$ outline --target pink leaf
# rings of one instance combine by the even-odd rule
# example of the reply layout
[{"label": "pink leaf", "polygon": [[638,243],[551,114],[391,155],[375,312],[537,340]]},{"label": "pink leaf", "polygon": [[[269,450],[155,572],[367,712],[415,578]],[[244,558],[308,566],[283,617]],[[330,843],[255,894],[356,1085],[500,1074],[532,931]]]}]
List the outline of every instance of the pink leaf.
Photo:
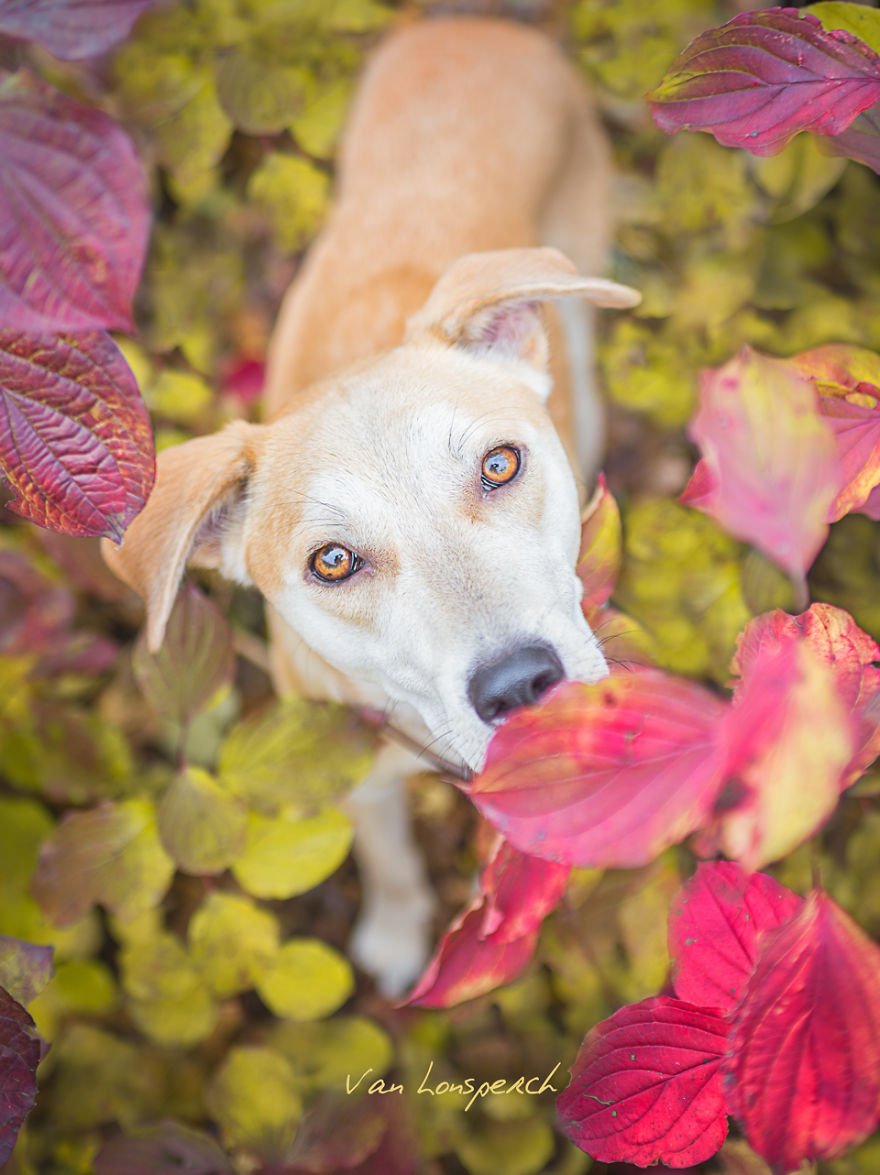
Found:
[{"label": "pink leaf", "polygon": [[608,490],[604,475],[600,474],[596,490],[584,513],[582,529],[581,548],[577,564],[577,573],[584,586],[582,607],[587,619],[611,597],[619,575],[622,557],[622,539],[620,514],[616,501]]},{"label": "pink leaf", "polygon": [[729,1108],[742,1124],[749,1143],[779,1175],[799,1167],[802,1162],[835,1157],[861,1140],[875,1128],[880,1108],[880,951],[832,901],[819,892],[811,894],[795,918],[765,935],[760,944],[757,965],[733,1021],[731,1040]]},{"label": "pink leaf", "polygon": [[19,39],[37,41],[57,57],[68,61],[98,55],[126,37],[138,16],[154,0],[0,0],[0,34]]},{"label": "pink leaf", "polygon": [[108,116],[58,93],[37,78],[23,74],[0,76],[0,225],[0,320],[6,330],[42,331],[91,330],[98,328],[131,329],[131,302],[142,268],[150,226],[144,173],[128,137]]},{"label": "pink leaf", "polygon": [[814,833],[836,807],[843,778],[854,752],[856,739],[854,723],[839,696],[831,668],[807,642],[794,636],[763,644],[735,693],[733,704],[723,723],[728,746],[726,772],[732,781],[719,809],[720,845],[725,854],[742,862],[745,867],[753,870],[783,856]]},{"label": "pink leaf", "polygon": [[760,935],[791,919],[803,903],[801,899],[767,875],[759,873],[749,874],[734,862],[701,863],[694,875],[683,888],[670,915],[669,926],[669,949],[673,964],[672,982],[676,996],[693,1004],[715,1007],[728,1011],[739,1002],[754,966]]},{"label": "pink leaf", "polygon": [[720,27],[703,33],[685,49],[649,98],[655,123],[668,134],[681,130],[709,131],[723,146],[744,147],[757,156],[777,153],[793,135],[805,130],[828,136],[842,134],[858,116],[880,100],[880,57],[853,34],[840,30],[826,31],[816,16],[791,8],[773,8],[761,11],[742,13]]},{"label": "pink leaf", "polygon": [[829,514],[829,521],[835,521],[850,512],[862,509],[880,482],[880,357],[865,349],[846,345],[827,345],[794,356],[788,362],[793,369],[810,380],[819,396],[819,409],[835,435],[840,465],[840,485],[838,494]]},{"label": "pink leaf", "polygon": [[570,874],[570,867],[520,853],[500,837],[498,845],[482,874],[480,888],[485,897],[485,911],[481,934],[498,942],[512,942],[534,931],[561,900]]},{"label": "pink leaf", "polygon": [[662,996],[624,1007],[588,1033],[572,1070],[572,1082],[557,1100],[561,1128],[573,1143],[600,1162],[631,1162],[643,1167],[662,1162],[673,1168],[689,1167],[713,1156],[720,1148],[728,1131],[720,1068],[727,1045],[727,1023],[717,1012]]},{"label": "pink leaf", "polygon": [[105,535],[119,542],[128,524],[142,508],[154,481],[155,463],[149,419],[130,370],[112,340],[101,332],[78,336],[27,336],[0,330],[0,470],[16,495],[9,508],[36,523],[72,535]]},{"label": "pink leaf", "polygon": [[832,154],[845,156],[866,166],[880,175],[880,106],[876,105],[860,115],[847,130],[827,141],[827,148]]},{"label": "pink leaf", "polygon": [[404,1003],[430,1008],[449,1007],[484,994],[492,989],[517,977],[527,965],[533,955],[539,933],[538,929],[510,942],[493,936],[485,937],[483,930],[486,917],[485,901],[481,900],[469,908],[453,922],[441,940],[436,952],[419,981]]},{"label": "pink leaf", "polygon": [[41,1055],[41,1043],[32,1019],[25,1009],[0,987],[0,1168],[6,1163],[14,1149],[19,1130],[35,1102],[37,1090],[36,1071]]},{"label": "pink leaf", "polygon": [[640,866],[702,825],[712,809],[722,780],[723,750],[717,733],[724,704],[698,685],[651,669],[641,669],[591,685],[568,683],[553,692],[544,704],[515,712],[492,739],[484,771],[474,779],[467,793],[481,812],[518,850],[571,865],[621,867]]},{"label": "pink leaf", "polygon": [[768,645],[776,645],[782,640],[801,637],[831,671],[838,696],[855,723],[855,752],[843,775],[841,783],[844,787],[855,781],[871,764],[880,752],[880,725],[874,711],[880,698],[880,646],[860,628],[846,611],[828,604],[816,603],[798,617],[778,610],[757,617],[748,624],[739,638],[732,668],[734,672],[744,677],[755,673],[755,665]]},{"label": "pink leaf", "polygon": [[680,499],[714,517],[730,533],[755,545],[800,582],[827,536],[827,513],[837,491],[839,477],[835,445],[829,426],[820,418],[811,384],[783,363],[745,347],[723,367],[702,372],[699,410],[691,425],[690,434],[703,453],[704,463]]},{"label": "pink leaf", "polygon": [[871,493],[868,499],[860,509],[860,512],[866,515],[873,520],[880,521],[880,486],[877,486]]},{"label": "pink leaf", "polygon": [[406,1002],[431,1007],[448,1007],[486,992],[515,978],[532,958],[541,922],[561,899],[570,871],[569,867],[522,855],[499,837],[495,849],[481,876],[480,895],[452,924],[443,937],[431,962]]}]

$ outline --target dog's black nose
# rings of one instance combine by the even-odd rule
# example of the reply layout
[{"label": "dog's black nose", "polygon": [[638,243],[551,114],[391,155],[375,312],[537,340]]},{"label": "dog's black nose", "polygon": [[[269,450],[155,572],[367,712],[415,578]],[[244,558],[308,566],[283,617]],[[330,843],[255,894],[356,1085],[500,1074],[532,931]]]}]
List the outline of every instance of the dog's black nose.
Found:
[{"label": "dog's black nose", "polygon": [[551,687],[561,681],[564,675],[562,664],[553,650],[544,644],[531,644],[505,653],[474,671],[468,683],[468,696],[476,713],[485,723],[491,723],[503,717],[516,708],[533,704]]}]

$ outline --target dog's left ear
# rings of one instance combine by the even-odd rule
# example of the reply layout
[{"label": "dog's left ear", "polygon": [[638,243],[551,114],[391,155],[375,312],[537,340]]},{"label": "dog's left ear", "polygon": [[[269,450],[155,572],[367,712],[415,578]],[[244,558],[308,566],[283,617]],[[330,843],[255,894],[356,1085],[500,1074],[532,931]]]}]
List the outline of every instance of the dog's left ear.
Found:
[{"label": "dog's left ear", "polygon": [[604,279],[581,276],[567,256],[552,248],[522,248],[470,254],[459,258],[438,281],[424,306],[408,321],[406,341],[434,340],[498,358],[525,362],[544,371],[548,362],[548,342],[540,309],[541,302],[565,298],[580,298],[599,306],[623,309],[637,305],[642,297],[635,289]]}]

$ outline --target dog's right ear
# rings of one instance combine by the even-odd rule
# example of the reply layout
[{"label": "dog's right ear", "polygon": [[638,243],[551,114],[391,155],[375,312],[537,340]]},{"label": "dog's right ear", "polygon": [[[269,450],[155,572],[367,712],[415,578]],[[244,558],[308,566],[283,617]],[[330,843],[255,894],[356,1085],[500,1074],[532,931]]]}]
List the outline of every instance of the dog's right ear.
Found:
[{"label": "dog's right ear", "polygon": [[467,254],[453,263],[439,279],[423,307],[407,321],[407,340],[411,342],[428,339],[495,358],[519,360],[542,371],[548,364],[548,343],[540,313],[540,303],[577,297],[598,306],[622,309],[637,306],[642,296],[634,289],[606,279],[582,276],[566,256],[552,247],[534,247]]},{"label": "dog's right ear", "polygon": [[103,556],[112,571],[144,598],[147,614],[147,641],[149,650],[158,651],[186,564],[219,568],[230,578],[246,582],[243,536],[246,484],[254,465],[264,427],[237,420],[220,432],[167,449],[158,457],[156,483],[145,507],[129,526],[119,548],[106,539],[102,543]]}]

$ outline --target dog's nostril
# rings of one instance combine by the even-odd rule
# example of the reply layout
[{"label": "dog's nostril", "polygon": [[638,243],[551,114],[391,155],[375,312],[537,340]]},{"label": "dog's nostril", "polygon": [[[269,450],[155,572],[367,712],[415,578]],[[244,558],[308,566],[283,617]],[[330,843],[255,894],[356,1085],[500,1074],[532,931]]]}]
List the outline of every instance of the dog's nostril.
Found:
[{"label": "dog's nostril", "polygon": [[468,696],[478,716],[486,723],[493,723],[519,707],[534,704],[548,690],[564,678],[564,671],[556,653],[546,645],[534,644],[521,647],[510,653],[506,653],[477,669],[471,676],[468,686]]}]

